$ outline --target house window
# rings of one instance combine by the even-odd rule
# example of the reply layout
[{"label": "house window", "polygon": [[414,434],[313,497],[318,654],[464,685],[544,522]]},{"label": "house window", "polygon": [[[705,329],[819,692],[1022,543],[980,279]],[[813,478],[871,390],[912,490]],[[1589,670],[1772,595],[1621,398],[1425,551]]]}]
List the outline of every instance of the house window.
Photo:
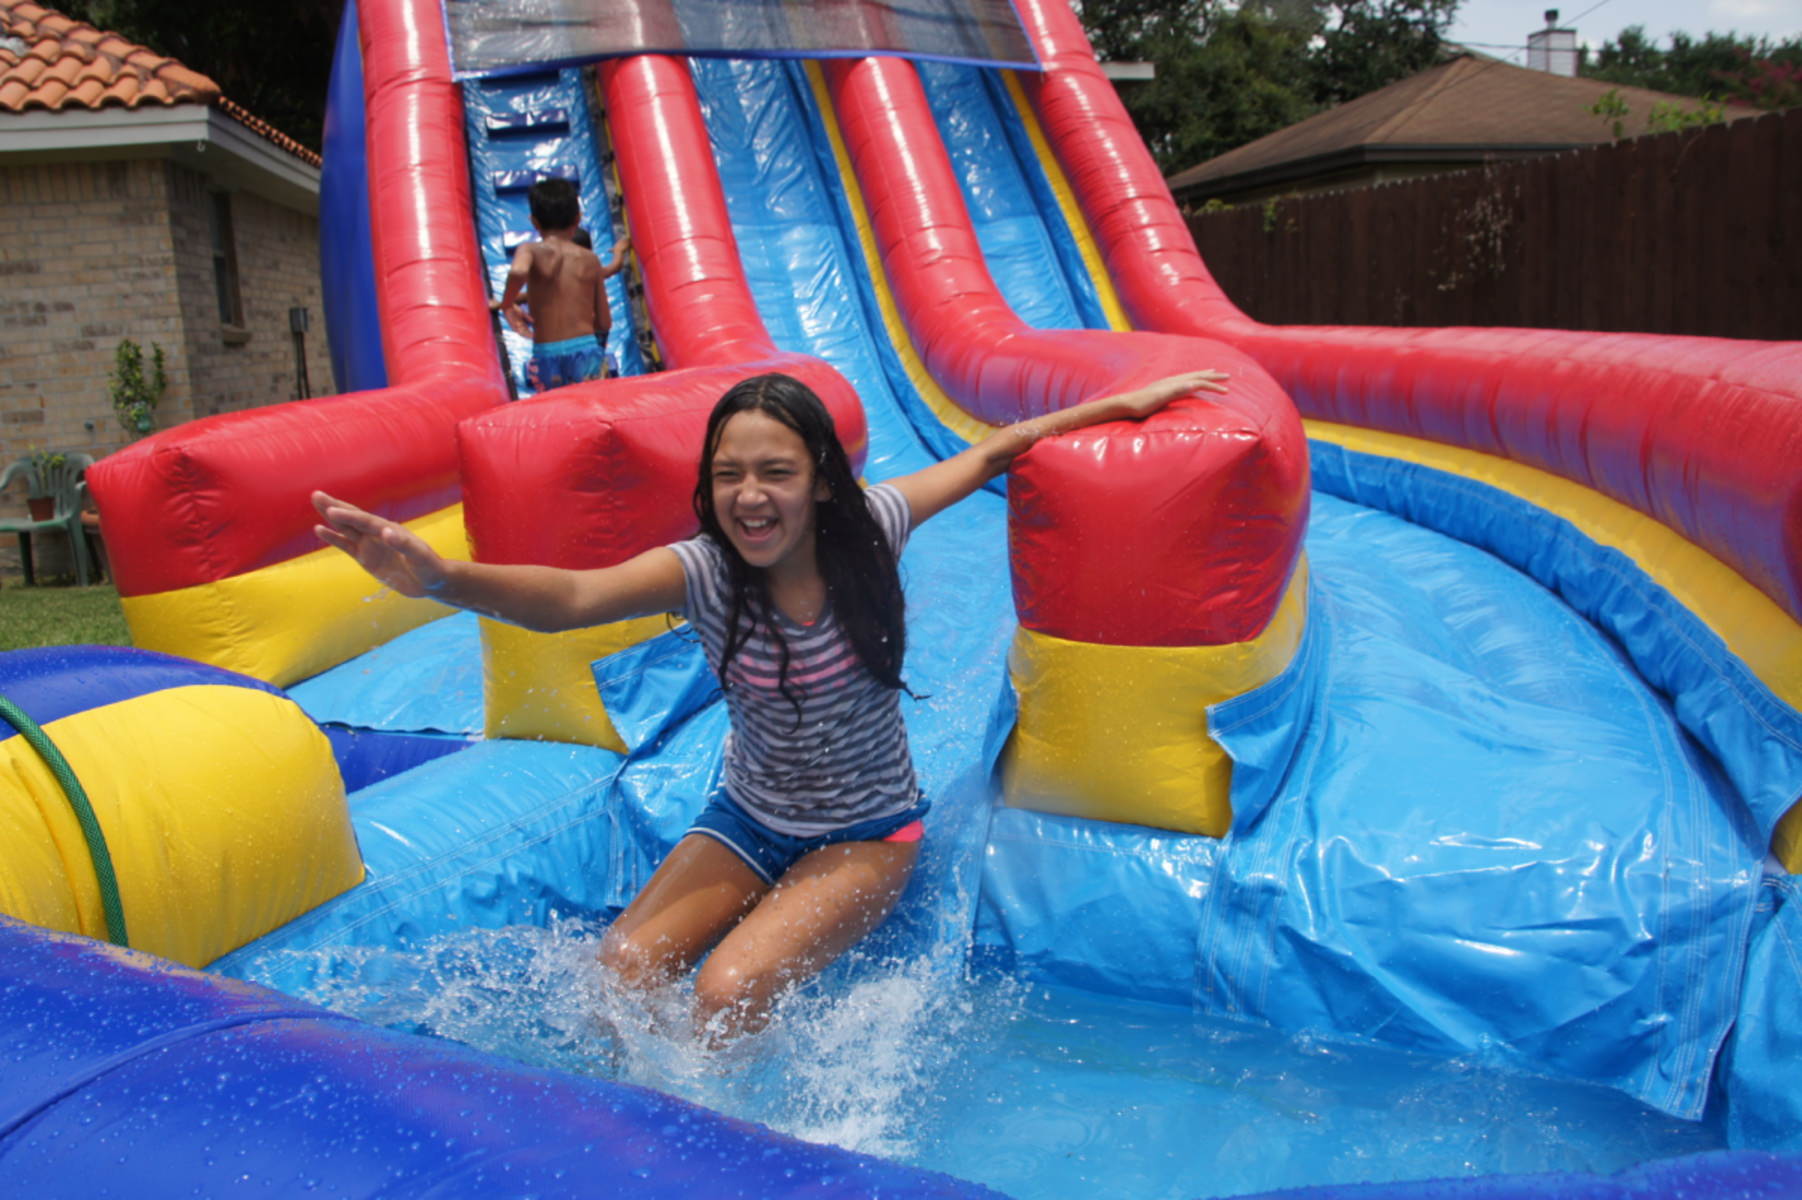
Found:
[{"label": "house window", "polygon": [[219,192],[211,195],[211,239],[215,282],[220,321],[227,326],[240,327],[244,324],[229,193]]}]

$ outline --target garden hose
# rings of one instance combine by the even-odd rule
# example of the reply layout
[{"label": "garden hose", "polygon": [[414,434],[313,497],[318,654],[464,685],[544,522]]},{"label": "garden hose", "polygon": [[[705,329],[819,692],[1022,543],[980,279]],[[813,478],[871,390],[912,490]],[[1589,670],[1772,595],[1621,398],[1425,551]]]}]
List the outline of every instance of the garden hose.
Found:
[{"label": "garden hose", "polygon": [[104,835],[85,792],[65,758],[38,724],[9,699],[0,695],[0,715],[20,734],[51,770],[80,825],[94,869],[106,924],[108,940],[120,946],[128,946],[126,926],[115,873]]}]

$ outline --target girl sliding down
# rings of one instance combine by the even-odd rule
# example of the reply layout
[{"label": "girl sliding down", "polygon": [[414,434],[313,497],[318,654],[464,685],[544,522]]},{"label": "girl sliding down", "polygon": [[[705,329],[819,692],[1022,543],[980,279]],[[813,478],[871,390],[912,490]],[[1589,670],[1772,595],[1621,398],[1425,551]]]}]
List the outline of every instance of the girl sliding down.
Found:
[{"label": "girl sliding down", "polygon": [[725,748],[724,786],[602,939],[602,960],[627,986],[648,987],[673,979],[707,955],[694,983],[696,1024],[716,1040],[760,1028],[782,990],[818,972],[885,919],[912,874],[928,804],[915,779],[899,705],[905,637],[897,560],[911,529],[976,490],[1042,437],[1114,419],[1142,419],[1181,395],[1224,390],[1220,373],[1203,369],[1006,427],[952,458],[865,490],[858,485],[825,406],[803,383],[778,373],[742,380],[721,398],[708,421],[693,501],[702,531],[689,541],[652,549],[616,566],[587,570],[443,560],[410,530],[318,491],[319,538],[348,553],[382,583],[405,596],[431,598],[535,630],[556,631],[669,612],[683,614],[697,632],[726,696],[731,726]]}]

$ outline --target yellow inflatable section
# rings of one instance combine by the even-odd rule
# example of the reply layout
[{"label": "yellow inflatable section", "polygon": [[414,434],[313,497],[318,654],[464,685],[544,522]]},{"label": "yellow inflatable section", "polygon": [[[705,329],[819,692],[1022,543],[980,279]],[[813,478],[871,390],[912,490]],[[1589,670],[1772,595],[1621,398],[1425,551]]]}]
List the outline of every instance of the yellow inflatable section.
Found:
[{"label": "yellow inflatable section", "polygon": [[621,753],[628,752],[597,692],[592,663],[655,636],[672,627],[668,616],[656,616],[558,633],[538,633],[488,619],[481,620],[486,736],[557,741],[594,745]]},{"label": "yellow inflatable section", "polygon": [[[134,646],[199,660],[282,686],[304,680],[453,610],[431,601],[405,598],[381,587],[344,553],[323,547],[317,551],[218,581],[166,592],[120,598]],[[470,557],[459,504],[406,523],[443,556],[466,560]]]},{"label": "yellow inflatable section", "polygon": [[[41,727],[81,784],[105,840],[131,946],[198,968],[361,882],[363,872],[337,767],[325,735],[285,696],[226,683],[161,688],[44,722]],[[20,734],[0,743],[0,860],[0,911],[33,924],[102,939],[108,936],[97,867],[69,797],[43,756]]]},{"label": "yellow inflatable section", "polygon": [[1281,604],[1262,634],[1251,641],[1217,646],[1166,647],[1080,644],[1020,628],[1010,654],[1010,670],[1021,707],[1005,761],[1005,800],[1010,806],[1219,837],[1231,827],[1231,759],[1208,733],[1207,706],[1243,694],[1275,677],[1290,663],[1300,643],[1307,617],[1307,570],[1305,558],[1297,565]]}]

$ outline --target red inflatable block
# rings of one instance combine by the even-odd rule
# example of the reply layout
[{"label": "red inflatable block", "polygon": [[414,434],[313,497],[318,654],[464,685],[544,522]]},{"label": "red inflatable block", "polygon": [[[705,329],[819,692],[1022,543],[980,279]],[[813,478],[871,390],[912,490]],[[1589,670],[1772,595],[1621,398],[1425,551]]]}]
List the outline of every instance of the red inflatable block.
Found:
[{"label": "red inflatable block", "polygon": [[467,528],[475,561],[495,563],[533,563],[578,569],[614,565],[650,548],[693,536],[698,526],[692,504],[702,440],[708,416],[722,394],[741,379],[773,370],[793,375],[814,389],[826,404],[855,467],[861,466],[868,444],[862,405],[843,377],[816,358],[779,355],[757,363],[669,372],[563,388],[545,398],[498,409],[464,422],[459,430]]}]

